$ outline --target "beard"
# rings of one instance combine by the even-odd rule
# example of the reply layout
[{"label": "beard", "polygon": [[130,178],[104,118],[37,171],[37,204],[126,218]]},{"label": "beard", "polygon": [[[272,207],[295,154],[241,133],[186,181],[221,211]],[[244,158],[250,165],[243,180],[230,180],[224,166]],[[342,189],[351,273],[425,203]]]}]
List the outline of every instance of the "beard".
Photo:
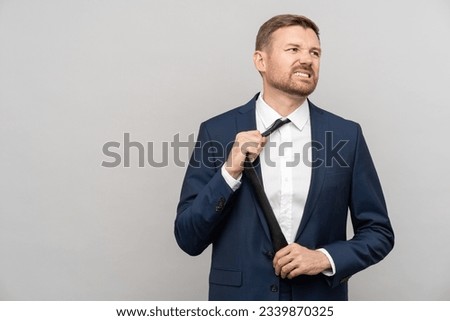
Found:
[{"label": "beard", "polygon": [[267,83],[272,87],[287,94],[295,96],[306,97],[313,93],[316,87],[318,82],[318,78],[312,70],[306,70],[311,76],[303,80],[301,79],[295,79],[299,76],[295,76],[293,72],[288,75],[279,76],[271,77],[267,77]]}]

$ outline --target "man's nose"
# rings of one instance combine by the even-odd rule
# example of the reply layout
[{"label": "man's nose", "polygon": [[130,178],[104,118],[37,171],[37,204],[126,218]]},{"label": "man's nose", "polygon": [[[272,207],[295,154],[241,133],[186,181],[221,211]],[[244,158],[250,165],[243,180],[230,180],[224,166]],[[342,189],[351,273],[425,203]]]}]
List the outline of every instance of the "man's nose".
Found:
[{"label": "man's nose", "polygon": [[299,56],[298,61],[300,65],[306,65],[310,66],[312,63],[312,59],[311,55],[309,51],[304,50],[300,52]]}]

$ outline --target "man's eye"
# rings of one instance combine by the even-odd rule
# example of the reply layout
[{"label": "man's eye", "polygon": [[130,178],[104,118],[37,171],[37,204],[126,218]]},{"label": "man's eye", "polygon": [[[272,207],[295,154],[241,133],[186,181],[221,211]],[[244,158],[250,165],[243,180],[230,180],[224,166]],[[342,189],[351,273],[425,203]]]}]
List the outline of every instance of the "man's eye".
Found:
[{"label": "man's eye", "polygon": [[312,51],[311,54],[316,57],[320,57],[320,52],[318,51]]},{"label": "man's eye", "polygon": [[298,52],[299,49],[297,48],[289,48],[288,51],[294,52]]}]

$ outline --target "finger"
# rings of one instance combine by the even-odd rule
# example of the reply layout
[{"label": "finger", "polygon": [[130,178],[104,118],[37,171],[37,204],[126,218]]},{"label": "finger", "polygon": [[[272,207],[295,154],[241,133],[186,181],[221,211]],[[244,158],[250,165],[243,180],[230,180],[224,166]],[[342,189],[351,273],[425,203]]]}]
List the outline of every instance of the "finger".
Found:
[{"label": "finger", "polygon": [[266,138],[261,135],[259,131],[255,131],[251,132],[248,132],[242,137],[246,140],[244,141],[253,142],[260,144],[266,140]]},{"label": "finger", "polygon": [[279,275],[281,275],[284,279],[288,273],[294,268],[295,268],[294,259],[294,258],[291,253],[279,259],[277,264],[277,268],[280,270]]},{"label": "finger", "polygon": [[247,142],[240,144],[240,148],[242,153],[244,154],[251,153],[253,154],[256,153],[259,145],[259,143],[251,141],[247,141]]},{"label": "finger", "polygon": [[290,273],[292,273],[295,269],[296,267],[292,262],[285,265],[281,268],[280,274],[281,278],[290,278]]},{"label": "finger", "polygon": [[251,131],[241,132],[236,135],[236,140],[244,140],[249,141],[256,140],[260,140],[263,138],[259,131],[255,130],[253,131]]},{"label": "finger", "polygon": [[283,248],[277,251],[275,255],[273,261],[274,266],[278,260],[283,257],[287,255],[291,252],[290,247],[291,249],[291,245],[288,245]]},{"label": "finger", "polygon": [[301,267],[296,267],[290,271],[287,275],[288,280],[289,279],[292,279],[302,274],[300,268]]},{"label": "finger", "polygon": [[262,148],[261,144],[255,145],[257,144],[251,143],[247,143],[249,144],[246,144],[245,150],[244,152],[246,156],[248,156],[251,161],[255,160],[261,153],[262,152]]},{"label": "finger", "polygon": [[281,272],[281,268],[284,266],[280,264],[280,259],[282,258],[275,259],[274,257],[273,263],[273,267],[275,271],[275,275],[279,276]]},{"label": "finger", "polygon": [[246,153],[254,154],[255,155],[259,155],[260,151],[261,153],[262,148],[259,144],[253,143],[246,145]]},{"label": "finger", "polygon": [[285,247],[285,248],[277,252],[277,253],[274,258],[273,262],[273,266],[275,270],[275,274],[278,276],[281,272],[281,270],[286,264],[290,263],[293,259],[290,255],[290,249]]},{"label": "finger", "polygon": [[257,156],[258,155],[252,154],[247,154],[247,156],[248,160],[252,163],[256,160]]},{"label": "finger", "polygon": [[267,142],[267,138],[266,137],[262,137],[261,144],[262,148],[263,147],[265,146]]},{"label": "finger", "polygon": [[248,131],[242,132],[248,135],[257,135],[262,136],[259,130],[252,130]]}]

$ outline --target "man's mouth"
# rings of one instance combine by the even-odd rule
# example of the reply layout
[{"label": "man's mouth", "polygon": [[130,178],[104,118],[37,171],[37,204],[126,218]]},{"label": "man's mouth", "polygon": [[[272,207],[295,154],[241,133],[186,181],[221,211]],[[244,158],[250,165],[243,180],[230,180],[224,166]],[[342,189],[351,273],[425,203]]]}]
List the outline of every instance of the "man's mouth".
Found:
[{"label": "man's mouth", "polygon": [[306,78],[310,78],[311,76],[311,74],[306,72],[297,71],[293,73],[295,74],[294,75],[298,77]]}]

